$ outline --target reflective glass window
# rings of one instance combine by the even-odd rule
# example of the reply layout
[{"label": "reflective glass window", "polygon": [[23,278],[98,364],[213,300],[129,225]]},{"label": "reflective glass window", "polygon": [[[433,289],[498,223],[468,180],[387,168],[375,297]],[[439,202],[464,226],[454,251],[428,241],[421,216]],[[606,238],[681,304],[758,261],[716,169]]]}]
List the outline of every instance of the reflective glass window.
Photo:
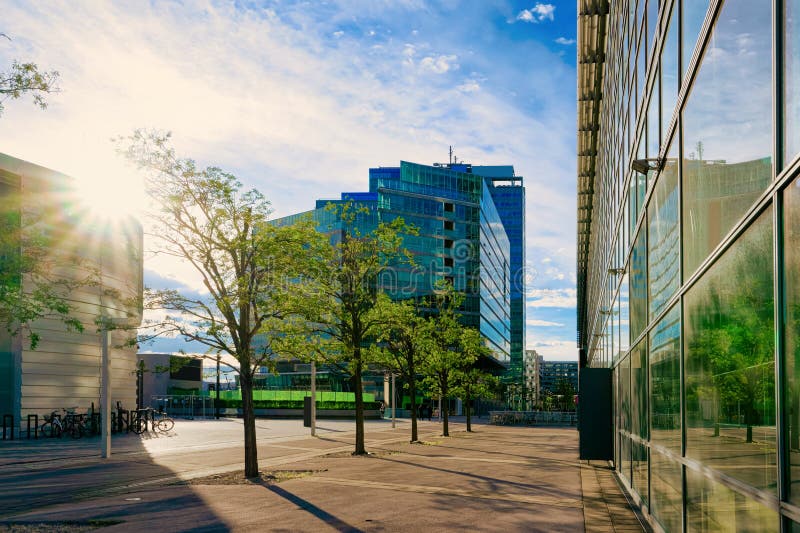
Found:
[{"label": "reflective glass window", "polygon": [[700,533],[735,532],[753,532],[780,531],[780,522],[778,513],[766,507],[754,500],[731,490],[726,487],[687,468],[686,479],[687,531]]},{"label": "reflective glass window", "polygon": [[682,476],[680,464],[655,451],[650,452],[650,511],[666,531],[675,532],[680,532],[682,527]]},{"label": "reflective glass window", "polygon": [[679,238],[679,205],[677,143],[673,143],[670,153],[653,191],[647,213],[648,242],[649,308],[650,320],[661,312],[680,284]]},{"label": "reflective glass window", "polygon": [[786,410],[789,451],[792,468],[790,474],[790,502],[800,505],[800,441],[800,179],[796,179],[784,192],[784,243],[786,316],[785,323],[786,399]]},{"label": "reflective glass window", "polygon": [[[686,274],[690,275],[761,193],[771,180],[772,129],[771,64],[771,12],[770,2],[752,2],[748,0],[732,0],[725,3],[719,16],[683,114],[684,265]],[[746,34],[742,28],[742,21],[747,21]]]},{"label": "reflective glass window", "polygon": [[626,356],[618,366],[619,374],[620,408],[618,412],[618,426],[622,434],[621,439],[620,473],[630,482],[631,478],[630,439],[625,435],[631,431],[630,387],[630,356]]},{"label": "reflective glass window", "polygon": [[621,279],[619,298],[618,302],[619,310],[619,347],[620,353],[626,353],[630,346],[629,295],[628,275],[626,273]]},{"label": "reflective glass window", "polygon": [[677,454],[681,454],[680,378],[680,307],[676,304],[649,333],[650,379],[651,441],[671,450]]},{"label": "reflective glass window", "polygon": [[654,158],[658,156],[660,147],[659,102],[659,94],[658,79],[653,85],[648,106],[647,121],[647,157]]},{"label": "reflective glass window", "polygon": [[684,0],[682,3],[682,24],[683,28],[682,37],[682,78],[685,74],[690,61],[709,6],[708,0]]},{"label": "reflective glass window", "polygon": [[666,135],[674,110],[680,86],[678,63],[678,30],[677,18],[678,10],[678,2],[672,11],[664,45],[661,55],[661,97],[662,101],[661,132],[662,141],[666,139]]},{"label": "reflective glass window", "polygon": [[646,505],[649,500],[649,485],[648,480],[649,476],[648,469],[648,460],[649,448],[643,444],[631,440],[631,457],[632,479],[632,485],[634,489],[639,495]]},{"label": "reflective glass window", "polygon": [[646,15],[647,19],[647,36],[648,50],[652,50],[655,40],[656,28],[658,20],[658,16],[659,0],[647,0],[647,11]]},{"label": "reflective glass window", "polygon": [[630,408],[631,406],[631,433],[646,440],[648,437],[648,416],[647,412],[648,390],[647,355],[647,346],[646,342],[639,342],[635,348],[631,350],[630,361],[631,385]]},{"label": "reflective glass window", "polygon": [[767,209],[687,293],[684,299],[684,337],[687,455],[709,466],[759,489],[775,492],[777,476],[776,457],[773,274],[773,258],[771,209]]},{"label": "reflective glass window", "polygon": [[798,89],[800,85],[800,0],[786,0],[784,18],[785,22],[784,53],[784,66],[785,70],[784,85],[785,112],[784,117],[784,133],[785,137],[784,158],[785,163],[789,163],[800,151],[800,93]]},{"label": "reflective glass window", "polygon": [[634,244],[631,257],[630,278],[630,309],[631,339],[636,339],[646,326],[647,320],[647,274],[646,251],[646,231],[640,230]]}]

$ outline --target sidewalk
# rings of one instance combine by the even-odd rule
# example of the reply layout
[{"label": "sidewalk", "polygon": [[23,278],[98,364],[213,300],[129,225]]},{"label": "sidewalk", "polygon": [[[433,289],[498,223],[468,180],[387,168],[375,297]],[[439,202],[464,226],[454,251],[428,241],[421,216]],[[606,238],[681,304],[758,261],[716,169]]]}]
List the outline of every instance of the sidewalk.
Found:
[{"label": "sidewalk", "polygon": [[[11,480],[28,506],[0,519],[0,531],[12,524],[27,524],[25,531],[45,531],[58,527],[63,531],[86,531],[103,525],[102,531],[446,531],[642,531],[631,509],[619,503],[625,501],[609,470],[577,461],[577,432],[567,428],[522,428],[475,425],[475,433],[466,434],[462,423],[451,424],[451,438],[439,437],[440,425],[426,422],[419,424],[424,444],[408,444],[409,422],[399,421],[396,431],[385,423],[367,427],[367,449],[374,454],[368,457],[351,457],[353,435],[348,431],[331,431],[319,438],[304,437],[259,444],[261,470],[290,471],[297,478],[270,484],[237,483],[232,478],[208,479],[208,476],[240,468],[229,448],[222,446],[185,454],[166,453],[150,458],[145,454],[116,459],[113,465],[94,458],[85,464],[56,469],[52,474],[65,471],[59,476],[12,480],[0,472],[0,488]],[[47,490],[46,483],[80,487],[65,500]],[[0,513],[14,512],[13,496],[0,492]],[[148,473],[131,482],[130,471]],[[93,480],[94,490],[86,489],[87,479]],[[41,471],[30,463],[31,473]]]}]

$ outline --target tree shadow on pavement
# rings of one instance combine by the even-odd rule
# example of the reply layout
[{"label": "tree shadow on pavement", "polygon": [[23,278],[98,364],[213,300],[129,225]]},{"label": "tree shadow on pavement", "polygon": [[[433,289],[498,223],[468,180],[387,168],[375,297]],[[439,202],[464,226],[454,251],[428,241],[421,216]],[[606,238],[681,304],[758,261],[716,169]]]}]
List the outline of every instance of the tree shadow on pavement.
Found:
[{"label": "tree shadow on pavement", "polygon": [[331,514],[310,502],[276,485],[270,485],[265,487],[268,490],[294,504],[316,517],[325,523],[341,532],[354,533],[362,533],[362,530],[350,524]]}]

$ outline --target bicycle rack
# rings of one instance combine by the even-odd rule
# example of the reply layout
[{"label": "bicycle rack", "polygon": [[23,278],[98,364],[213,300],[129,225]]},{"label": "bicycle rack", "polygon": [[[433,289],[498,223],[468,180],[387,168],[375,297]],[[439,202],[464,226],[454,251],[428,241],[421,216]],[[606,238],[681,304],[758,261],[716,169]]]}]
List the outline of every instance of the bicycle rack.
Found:
[{"label": "bicycle rack", "polygon": [[34,439],[38,439],[38,435],[39,419],[38,414],[27,414],[27,439],[30,440],[31,438],[31,421],[33,418],[33,431]]},{"label": "bicycle rack", "polygon": [[3,414],[3,433],[2,440],[7,440],[7,430],[10,426],[10,440],[14,440],[14,419],[13,415],[9,414]]}]

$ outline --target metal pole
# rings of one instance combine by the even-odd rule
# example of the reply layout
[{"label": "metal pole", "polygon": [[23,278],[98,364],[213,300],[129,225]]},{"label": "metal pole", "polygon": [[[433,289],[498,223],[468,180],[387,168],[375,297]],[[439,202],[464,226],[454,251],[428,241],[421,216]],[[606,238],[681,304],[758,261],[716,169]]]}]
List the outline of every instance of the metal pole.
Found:
[{"label": "metal pole", "polygon": [[391,375],[391,399],[392,421],[392,428],[395,428],[395,408],[396,404],[395,399],[396,395],[395,380],[395,375],[393,372]]},{"label": "metal pole", "polygon": [[101,426],[102,430],[101,447],[101,458],[109,458],[111,454],[111,391],[110,376],[111,368],[109,352],[109,341],[110,333],[106,326],[100,331],[101,339],[101,407],[102,411]]},{"label": "metal pole", "polygon": [[215,404],[215,419],[219,419],[220,417],[219,405],[220,397],[220,354],[218,354],[216,358],[216,371]]},{"label": "metal pole", "polygon": [[438,420],[441,421],[442,419],[442,399],[440,395],[438,398]]},{"label": "metal pole", "polygon": [[311,412],[311,436],[316,436],[316,368],[315,361],[311,361],[311,404],[310,408]]}]

